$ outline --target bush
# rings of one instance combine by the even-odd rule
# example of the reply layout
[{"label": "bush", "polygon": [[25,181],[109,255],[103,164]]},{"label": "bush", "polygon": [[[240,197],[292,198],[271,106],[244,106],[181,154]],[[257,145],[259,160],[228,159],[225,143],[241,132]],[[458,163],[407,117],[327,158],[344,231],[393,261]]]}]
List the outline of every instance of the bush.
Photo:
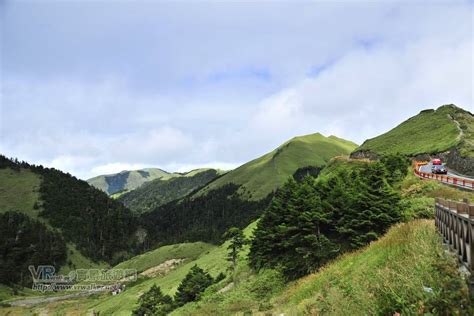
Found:
[{"label": "bush", "polygon": [[157,316],[165,316],[173,310],[173,302],[172,298],[168,295],[163,295],[161,288],[154,285],[147,292],[140,296],[139,301],[139,306],[133,311],[133,315],[142,316],[150,315]]},{"label": "bush", "polygon": [[175,305],[178,307],[182,306],[191,301],[196,301],[200,299],[202,294],[206,288],[210,286],[214,281],[212,277],[206,272],[202,269],[195,265],[194,265],[182,281],[179,286],[176,293],[175,298]]}]

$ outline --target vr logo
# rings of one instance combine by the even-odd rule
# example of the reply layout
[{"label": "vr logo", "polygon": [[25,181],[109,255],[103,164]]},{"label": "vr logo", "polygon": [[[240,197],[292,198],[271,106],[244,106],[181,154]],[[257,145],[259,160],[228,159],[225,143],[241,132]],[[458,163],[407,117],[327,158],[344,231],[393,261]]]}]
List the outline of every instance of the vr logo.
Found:
[{"label": "vr logo", "polygon": [[34,282],[38,282],[42,281],[43,282],[47,282],[50,280],[54,279],[55,271],[55,270],[54,266],[46,265],[41,265],[36,268],[36,270],[34,266],[30,265],[28,269],[32,275],[32,276]]}]

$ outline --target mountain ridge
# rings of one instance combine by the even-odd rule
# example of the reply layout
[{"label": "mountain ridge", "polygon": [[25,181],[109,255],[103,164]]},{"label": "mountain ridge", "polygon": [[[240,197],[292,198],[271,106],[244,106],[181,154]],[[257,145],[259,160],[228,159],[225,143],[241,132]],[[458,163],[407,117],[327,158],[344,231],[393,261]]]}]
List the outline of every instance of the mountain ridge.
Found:
[{"label": "mountain ridge", "polygon": [[352,158],[365,158],[374,159],[381,155],[399,153],[421,160],[428,160],[434,157],[439,157],[446,161],[447,165],[459,172],[468,175],[474,175],[474,115],[470,112],[453,104],[447,104],[434,109],[426,109],[409,118],[387,132],[367,140],[350,154]]},{"label": "mountain ridge", "polygon": [[233,183],[241,186],[238,192],[245,195],[250,199],[262,199],[281,185],[300,168],[311,166],[314,167],[321,167],[328,163],[331,158],[340,155],[348,155],[357,147],[356,143],[333,136],[326,137],[320,133],[315,133],[306,135],[298,136],[292,138],[271,151],[242,165],[235,169],[230,171],[204,188],[199,191],[196,195],[200,195],[229,183]]}]

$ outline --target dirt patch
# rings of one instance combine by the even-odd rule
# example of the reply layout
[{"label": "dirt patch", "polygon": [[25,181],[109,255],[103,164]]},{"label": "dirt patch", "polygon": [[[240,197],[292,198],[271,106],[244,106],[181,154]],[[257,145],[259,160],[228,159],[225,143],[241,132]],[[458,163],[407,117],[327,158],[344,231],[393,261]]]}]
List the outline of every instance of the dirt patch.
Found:
[{"label": "dirt patch", "polygon": [[154,267],[147,269],[139,274],[145,276],[150,277],[161,276],[166,274],[184,261],[186,259],[170,259]]}]

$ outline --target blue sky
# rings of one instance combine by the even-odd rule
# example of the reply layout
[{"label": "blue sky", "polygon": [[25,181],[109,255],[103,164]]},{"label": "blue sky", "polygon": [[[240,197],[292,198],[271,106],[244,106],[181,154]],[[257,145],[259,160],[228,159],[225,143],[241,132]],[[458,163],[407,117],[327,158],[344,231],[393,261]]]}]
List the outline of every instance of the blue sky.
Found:
[{"label": "blue sky", "polygon": [[210,2],[202,1],[0,1],[1,63],[0,92],[0,153],[62,169],[82,178],[128,169],[154,166],[173,171],[182,171],[202,166],[231,168],[269,151],[293,136],[319,132],[328,135],[333,134],[360,143],[387,130],[423,109],[453,102],[473,112],[473,1],[349,1],[343,2],[259,1]]}]

